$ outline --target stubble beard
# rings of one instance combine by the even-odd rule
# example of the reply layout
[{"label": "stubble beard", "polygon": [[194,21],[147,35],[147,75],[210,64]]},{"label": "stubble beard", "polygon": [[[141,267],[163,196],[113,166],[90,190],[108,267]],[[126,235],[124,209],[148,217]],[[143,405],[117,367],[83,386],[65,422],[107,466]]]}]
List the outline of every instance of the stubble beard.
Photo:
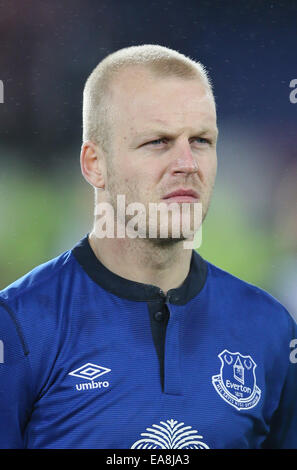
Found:
[{"label": "stubble beard", "polygon": [[[158,213],[158,222],[155,228],[156,232],[156,236],[150,237],[149,222],[149,203],[144,203],[140,201],[139,194],[139,188],[135,184],[132,186],[119,180],[113,167],[112,160],[110,159],[107,166],[108,186],[108,201],[113,207],[115,219],[113,224],[116,224],[116,221],[126,228],[129,222],[135,215],[126,215],[126,209],[129,204],[137,202],[137,203],[141,202],[145,208],[145,212],[146,222],[139,232],[145,235],[142,237],[133,238],[133,240],[140,240],[151,243],[156,246],[165,247],[169,247],[185,241],[189,239],[189,236],[185,236],[180,228],[178,237],[173,236],[171,213],[168,213],[168,236],[164,237],[161,236],[161,217]],[[200,226],[202,225],[207,215],[211,200],[214,184],[213,180],[208,194],[204,201],[202,201],[202,218]],[[117,195],[125,195],[125,214],[118,214],[117,207]],[[194,225],[193,217],[191,208],[190,228],[193,229]],[[189,204],[193,207],[193,203]]]}]

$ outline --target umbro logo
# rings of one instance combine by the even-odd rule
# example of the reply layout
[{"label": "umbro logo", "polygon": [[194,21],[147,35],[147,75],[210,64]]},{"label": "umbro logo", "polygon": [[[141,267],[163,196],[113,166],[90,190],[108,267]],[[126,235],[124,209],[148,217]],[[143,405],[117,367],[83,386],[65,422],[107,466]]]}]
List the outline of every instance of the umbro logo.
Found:
[{"label": "umbro logo", "polygon": [[76,384],[76,390],[80,391],[81,390],[95,389],[108,388],[109,386],[109,381],[104,381],[94,382],[94,380],[103,375],[111,371],[111,369],[91,363],[87,363],[82,366],[67,374],[84,379],[87,379],[91,382]]},{"label": "umbro logo", "polygon": [[107,373],[111,371],[111,369],[110,369],[90,363],[86,363],[88,364],[85,364],[79,368],[69,373],[69,375],[71,375],[79,377],[85,379],[94,380],[100,376]]}]

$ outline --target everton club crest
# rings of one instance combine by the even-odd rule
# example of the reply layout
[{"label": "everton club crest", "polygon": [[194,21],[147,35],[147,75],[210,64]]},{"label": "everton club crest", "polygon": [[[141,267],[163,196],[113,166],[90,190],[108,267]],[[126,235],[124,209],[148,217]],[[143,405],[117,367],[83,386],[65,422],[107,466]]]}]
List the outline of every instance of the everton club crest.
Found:
[{"label": "everton club crest", "polygon": [[249,409],[257,405],[261,396],[261,391],[256,384],[256,379],[255,370],[257,366],[256,364],[250,355],[244,356],[238,352],[232,353],[225,349],[218,356],[221,361],[221,365],[220,374],[212,376],[212,382],[215,389],[220,396],[228,403],[233,406],[238,410]]}]

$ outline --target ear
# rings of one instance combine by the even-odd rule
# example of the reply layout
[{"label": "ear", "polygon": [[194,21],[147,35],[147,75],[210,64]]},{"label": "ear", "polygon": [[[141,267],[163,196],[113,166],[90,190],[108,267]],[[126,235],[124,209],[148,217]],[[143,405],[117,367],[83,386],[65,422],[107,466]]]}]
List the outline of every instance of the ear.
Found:
[{"label": "ear", "polygon": [[103,151],[99,147],[99,146],[90,141],[85,141],[82,145],[80,157],[80,161],[81,169],[83,175],[87,182],[95,188],[103,189],[105,188],[104,167],[104,160]]}]

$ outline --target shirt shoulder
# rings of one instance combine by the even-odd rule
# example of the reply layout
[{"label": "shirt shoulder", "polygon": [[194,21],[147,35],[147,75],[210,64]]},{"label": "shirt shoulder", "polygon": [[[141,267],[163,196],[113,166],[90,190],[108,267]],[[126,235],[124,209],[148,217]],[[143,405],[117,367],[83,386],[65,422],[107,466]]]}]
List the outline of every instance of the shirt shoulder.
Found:
[{"label": "shirt shoulder", "polygon": [[249,322],[254,317],[262,318],[264,322],[268,321],[275,325],[275,328],[279,327],[296,331],[296,324],[293,318],[287,310],[273,295],[261,288],[239,278],[207,261],[208,271],[208,278],[210,290],[216,291],[217,298],[221,298],[224,303],[232,304],[234,309],[240,309],[247,312]]},{"label": "shirt shoulder", "polygon": [[51,289],[51,286],[56,284],[58,279],[70,268],[74,261],[71,249],[50,260],[37,266],[27,273],[0,291],[0,300],[6,303],[10,304],[15,302],[19,299],[28,295],[31,295],[42,290],[47,290]]},{"label": "shirt shoulder", "polygon": [[[1,309],[6,311],[12,320],[21,339],[25,345],[31,342],[35,343],[38,336],[42,337],[45,332],[49,333],[53,330],[60,329],[62,321],[61,314],[64,310],[66,298],[71,298],[71,292],[76,271],[80,269],[71,249],[38,266],[0,291],[0,303]],[[27,350],[31,349],[28,345]]]},{"label": "shirt shoulder", "polygon": [[[1,335],[5,338],[15,336],[30,364],[33,372],[33,388],[38,394],[43,383],[45,383],[51,369],[51,365],[57,356],[65,337],[68,318],[64,312],[68,313],[74,279],[80,268],[70,249],[51,260],[38,266],[8,286],[0,292],[0,317]],[[76,285],[80,284],[79,279]]]}]

